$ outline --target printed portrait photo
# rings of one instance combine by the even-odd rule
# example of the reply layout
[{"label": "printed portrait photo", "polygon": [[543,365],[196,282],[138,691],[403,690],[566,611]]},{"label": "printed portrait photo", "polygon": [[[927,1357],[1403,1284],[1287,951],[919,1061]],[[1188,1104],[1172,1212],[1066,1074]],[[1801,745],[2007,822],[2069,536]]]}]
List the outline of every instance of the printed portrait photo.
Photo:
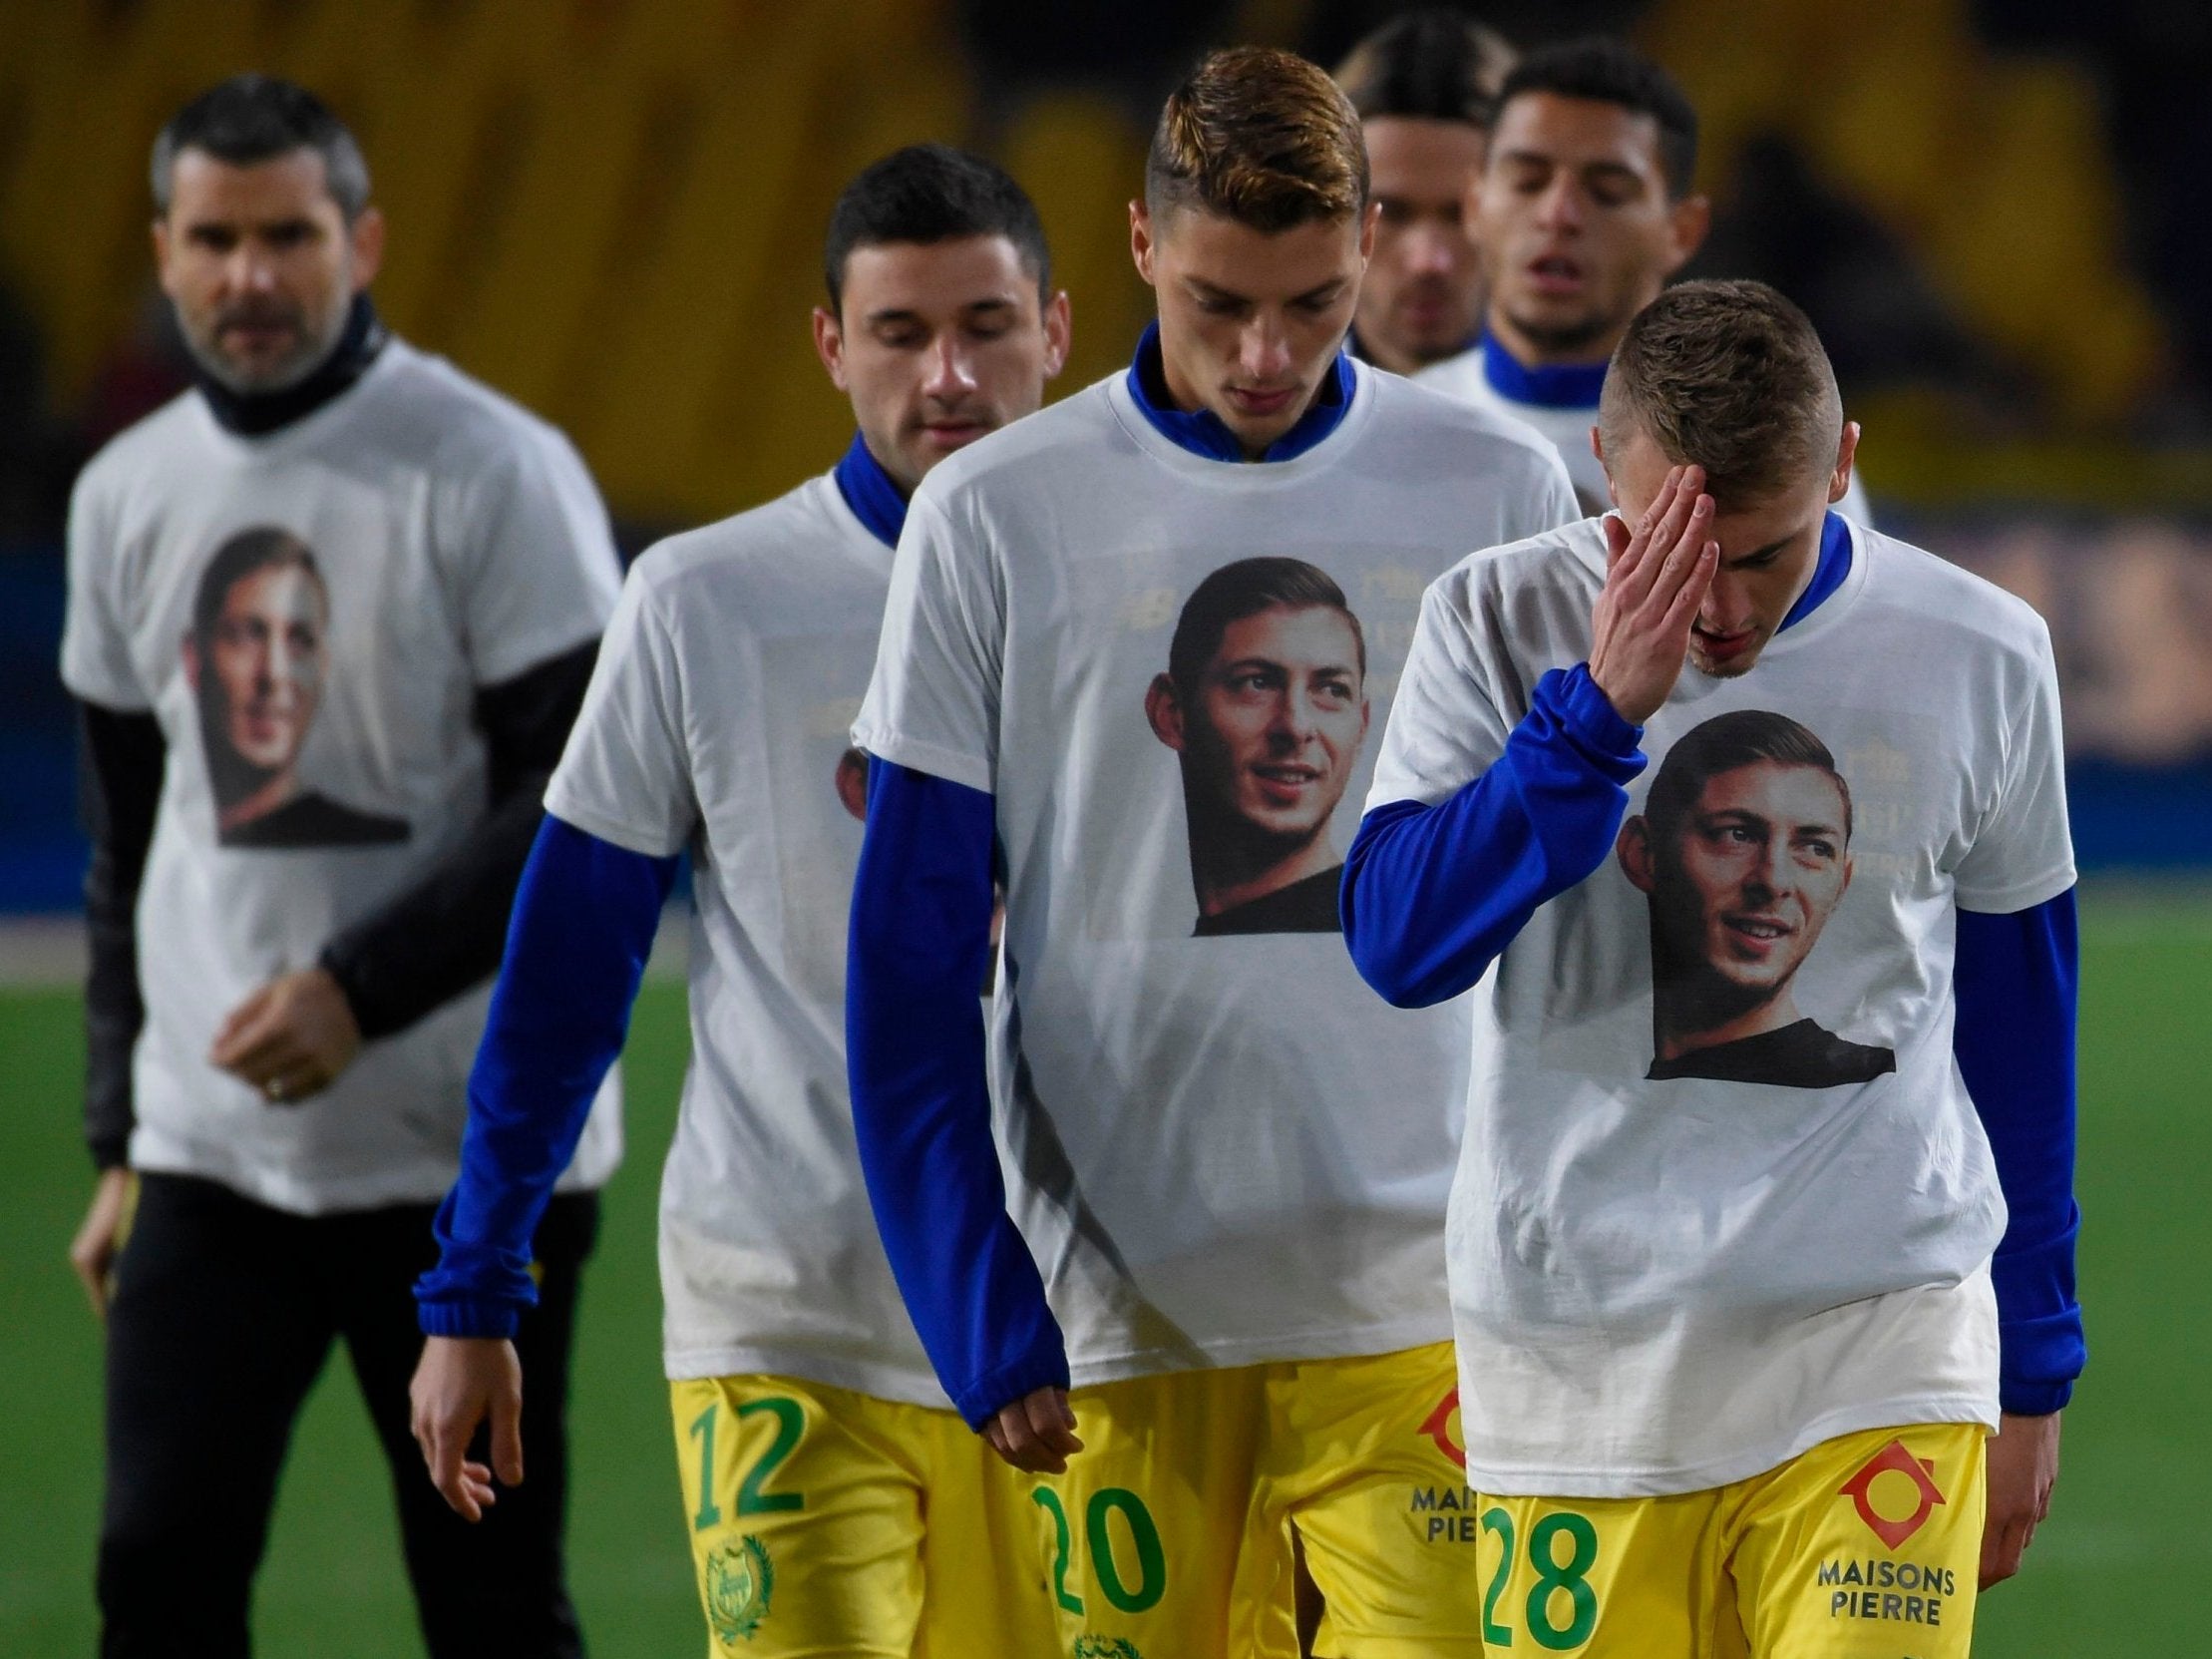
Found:
[{"label": "printed portrait photo", "polygon": [[329,599],[310,548],[282,529],[256,528],[234,535],[219,548],[201,578],[183,651],[185,676],[194,693],[222,846],[269,849],[394,843],[408,838],[405,820],[357,810],[306,788],[298,775],[299,758],[321,703],[329,670]]},{"label": "printed portrait photo", "polygon": [[1777,712],[1745,709],[1704,721],[1671,747],[1654,780],[1643,811],[1624,822],[1615,848],[1622,871],[1649,900],[1654,994],[1654,1079],[1702,1078],[1812,1089],[1864,1081],[1896,1069],[1894,1051],[1849,1040],[1802,1014],[1791,988],[1853,880],[1851,792],[1827,746],[1808,728]]},{"label": "printed portrait photo", "polygon": [[1195,936],[1339,932],[1337,891],[1343,862],[1330,825],[1355,770],[1370,721],[1363,630],[1336,582],[1315,566],[1290,558],[1256,558],[1224,566],[1207,577],[1185,602],[1170,642],[1168,667],[1151,681],[1144,703],[1153,734],[1178,756],[1187,818],[1190,871],[1199,911]]}]

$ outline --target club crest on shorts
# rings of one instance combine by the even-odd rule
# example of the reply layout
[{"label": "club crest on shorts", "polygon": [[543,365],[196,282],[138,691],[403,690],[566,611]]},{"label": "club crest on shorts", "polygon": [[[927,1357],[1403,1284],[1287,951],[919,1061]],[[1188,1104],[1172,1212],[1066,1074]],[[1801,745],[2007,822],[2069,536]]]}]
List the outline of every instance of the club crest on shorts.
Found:
[{"label": "club crest on shorts", "polygon": [[1076,1638],[1072,1644],[1071,1659],[1143,1659],[1140,1651],[1134,1643],[1122,1637],[1085,1634]]},{"label": "club crest on shorts", "polygon": [[[1916,1458],[1900,1440],[1893,1440],[1840,1488],[1841,1494],[1851,1497],[1858,1515],[1889,1549],[1897,1549],[1926,1523],[1934,1507],[1947,1501],[1933,1478],[1934,1461]],[[1875,1483],[1883,1474],[1902,1474],[1914,1489],[1909,1499],[1896,1481],[1885,1483],[1879,1507],[1874,1494]]]},{"label": "club crest on shorts", "polygon": [[708,1555],[704,1574],[708,1618],[718,1638],[726,1645],[752,1636],[770,1612],[775,1575],[769,1550],[757,1536],[746,1534],[738,1544],[718,1547]]},{"label": "club crest on shorts", "polygon": [[1437,1450],[1463,1470],[1466,1465],[1464,1448],[1453,1435],[1453,1424],[1460,1406],[1460,1390],[1455,1386],[1440,1402],[1420,1427],[1418,1433],[1432,1440]]}]

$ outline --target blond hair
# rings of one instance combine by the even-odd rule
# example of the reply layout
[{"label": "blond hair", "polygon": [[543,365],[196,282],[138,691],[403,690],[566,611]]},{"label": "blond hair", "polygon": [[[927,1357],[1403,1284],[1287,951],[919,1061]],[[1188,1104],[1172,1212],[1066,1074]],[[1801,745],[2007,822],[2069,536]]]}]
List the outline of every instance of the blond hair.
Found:
[{"label": "blond hair", "polygon": [[1703,467],[1709,494],[1733,502],[1762,501],[1834,469],[1843,423],[1840,395],[1828,356],[1807,316],[1793,303],[1765,283],[1745,279],[1685,282],[1662,293],[1633,319],[1609,365],[1598,416],[1607,452],[1618,455],[1636,430],[1647,434],[1669,462]]},{"label": "blond hair", "polygon": [[1212,53],[1166,101],[1148,156],[1145,196],[1153,215],[1192,206],[1271,234],[1302,223],[1356,216],[1365,208],[1368,193],[1367,161],[1359,118],[1338,86],[1320,68],[1290,53],[1272,48],[1242,47]]}]

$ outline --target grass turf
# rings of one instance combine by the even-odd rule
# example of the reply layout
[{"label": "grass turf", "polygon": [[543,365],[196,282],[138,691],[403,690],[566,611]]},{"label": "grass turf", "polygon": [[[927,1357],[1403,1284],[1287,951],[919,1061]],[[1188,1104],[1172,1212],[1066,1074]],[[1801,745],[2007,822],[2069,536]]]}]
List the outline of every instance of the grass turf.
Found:
[{"label": "grass turf", "polygon": [[[2202,1494],[2212,1487],[2212,1443],[2198,1414],[2212,1407],[2212,1298],[2202,1268],[2212,1247],[2212,1217],[2198,1189],[2212,1146],[2203,1079],[2212,1073],[2212,900],[2092,893],[2084,906],[2082,1289],[2090,1320],[2093,1367],[2067,1425],[2057,1509],[2030,1554],[2028,1572],[1985,1602],[1976,1651],[1988,1659],[2072,1659],[2212,1652],[2212,1607],[2185,1586],[2212,1574]],[[0,1655],[89,1654],[96,1643],[90,1577],[101,1477],[99,1337],[62,1254],[90,1187],[74,1121],[81,1066],[78,1000],[66,991],[0,995]],[[698,1654],[704,1644],[677,1497],[672,1439],[658,1367],[651,1209],[686,1044],[680,992],[649,986],[635,1020],[629,1054],[631,1159],[610,1189],[598,1256],[587,1276],[573,1399],[572,1582],[593,1652],[602,1659]],[[420,1654],[383,1468],[343,1364],[330,1365],[309,1404],[293,1449],[255,1607],[259,1653],[353,1659]]]}]

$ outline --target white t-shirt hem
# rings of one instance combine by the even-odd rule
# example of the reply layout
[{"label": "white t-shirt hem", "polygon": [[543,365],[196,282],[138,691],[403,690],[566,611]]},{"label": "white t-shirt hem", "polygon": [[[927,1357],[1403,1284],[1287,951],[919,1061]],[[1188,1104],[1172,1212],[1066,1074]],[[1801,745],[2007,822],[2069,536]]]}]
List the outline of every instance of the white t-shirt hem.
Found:
[{"label": "white t-shirt hem", "polygon": [[780,1377],[849,1391],[880,1400],[952,1414],[954,1409],[933,1377],[861,1362],[834,1360],[782,1346],[739,1344],[665,1350],[662,1370],[670,1382],[743,1377]]},{"label": "white t-shirt hem", "polygon": [[1255,1365],[1374,1357],[1452,1341],[1452,1329],[1448,1311],[1431,1320],[1403,1320],[1384,1325],[1238,1338],[1167,1349],[1155,1348],[1110,1355],[1071,1355],[1072,1386],[1079,1388],[1175,1372],[1208,1369],[1231,1370]]},{"label": "white t-shirt hem", "polygon": [[854,727],[853,741],[871,756],[960,784],[986,794],[995,792],[989,763],[939,745],[895,734],[876,732],[864,726]]},{"label": "white t-shirt hem", "polygon": [[1785,1439],[1700,1463],[1634,1470],[1516,1466],[1480,1463],[1470,1448],[1466,1464],[1468,1484],[1485,1495],[1560,1498],[1640,1498],[1671,1496],[1717,1488],[1767,1472],[1829,1441],[1872,1430],[1949,1423],[1979,1423],[1994,1432],[1999,1426],[1999,1408],[1994,1395],[1961,1394],[1915,1395],[1831,1411],[1811,1421]]},{"label": "white t-shirt hem", "polygon": [[[133,1133],[129,1161],[134,1171],[196,1178],[218,1183],[248,1200],[288,1214],[310,1217],[413,1204],[435,1204],[442,1201],[456,1180],[457,1167],[443,1161],[422,1161],[366,1167],[353,1171],[317,1167],[311,1179],[295,1179],[285,1172],[256,1166],[241,1157],[224,1157],[219,1149],[171,1141],[141,1125]],[[587,1148],[556,1182],[556,1193],[598,1189],[610,1177],[619,1156],[585,1159]]]}]

